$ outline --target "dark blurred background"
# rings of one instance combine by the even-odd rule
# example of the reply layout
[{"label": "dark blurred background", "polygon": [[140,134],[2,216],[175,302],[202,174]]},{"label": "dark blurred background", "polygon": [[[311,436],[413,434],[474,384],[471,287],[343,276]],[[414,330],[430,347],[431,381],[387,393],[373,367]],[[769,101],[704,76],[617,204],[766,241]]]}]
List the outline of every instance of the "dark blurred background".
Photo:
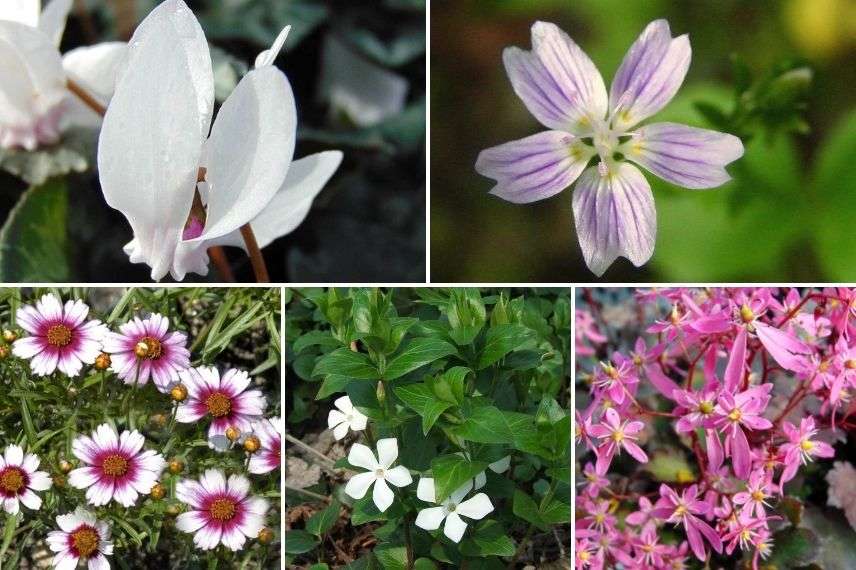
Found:
[{"label": "dark blurred background", "polygon": [[[296,158],[328,149],[341,149],[345,156],[341,167],[316,200],[305,222],[293,232],[262,250],[273,282],[425,281],[425,0],[188,0],[188,4],[197,16],[213,49],[218,106],[260,51],[268,48],[285,24],[293,27],[276,65],[286,73],[294,90],[299,114]],[[4,281],[148,282],[149,267],[130,264],[121,247],[133,237],[124,216],[105,205],[94,167],[85,173],[69,175],[67,186],[40,215],[51,222],[37,239],[50,241],[42,274],[15,274],[14,268],[0,269]],[[159,3],[151,0],[77,0],[60,51],[108,40],[128,39],[138,23]],[[0,223],[6,220],[28,185],[17,177],[0,170]],[[240,250],[228,248],[226,252],[240,282],[254,280],[248,257]],[[42,246],[8,239],[0,247],[31,251]],[[220,281],[212,265],[208,278],[191,275],[185,281]]]},{"label": "dark blurred background", "polygon": [[658,219],[657,242],[652,260],[640,270],[621,257],[604,275],[603,281],[761,281],[856,280],[856,175],[852,164],[856,153],[856,65],[856,1],[840,0],[434,0],[431,17],[431,192],[431,276],[434,281],[564,282],[595,281],[582,259],[573,225],[570,188],[548,200],[519,206],[488,195],[494,181],[476,174],[473,167],[480,150],[546,130],[530,115],[513,91],[502,64],[502,49],[514,45],[530,50],[530,25],[537,20],[552,21],[568,32],[600,69],[607,88],[627,49],[652,19],[668,18],[674,37],[688,32],[694,54],[686,81],[673,102],[647,122],[674,121],[712,129],[712,121],[695,107],[698,102],[728,113],[736,106],[735,88],[744,78],[732,65],[731,56],[736,53],[757,82],[780,68],[808,67],[813,78],[804,96],[805,108],[798,116],[766,114],[761,122],[744,125],[745,158],[728,168],[735,180],[719,189],[692,191],[677,188],[646,173],[654,194]]}]

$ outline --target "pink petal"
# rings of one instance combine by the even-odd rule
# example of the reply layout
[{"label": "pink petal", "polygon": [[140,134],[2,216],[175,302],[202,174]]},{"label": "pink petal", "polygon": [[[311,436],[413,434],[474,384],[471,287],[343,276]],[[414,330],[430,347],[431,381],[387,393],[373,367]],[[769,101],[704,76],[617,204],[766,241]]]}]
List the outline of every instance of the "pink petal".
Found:
[{"label": "pink petal", "polygon": [[747,331],[745,327],[741,326],[733,344],[724,376],[724,388],[729,392],[735,392],[742,381],[745,366],[746,352]]}]

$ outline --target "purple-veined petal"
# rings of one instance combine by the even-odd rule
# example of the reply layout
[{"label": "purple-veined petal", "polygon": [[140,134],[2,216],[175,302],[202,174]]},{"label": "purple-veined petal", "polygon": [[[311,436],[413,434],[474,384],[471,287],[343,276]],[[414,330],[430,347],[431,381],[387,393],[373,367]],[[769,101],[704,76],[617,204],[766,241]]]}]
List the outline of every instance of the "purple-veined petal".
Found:
[{"label": "purple-veined petal", "polygon": [[729,181],[730,177],[724,167],[744,154],[743,144],[739,138],[730,134],[672,123],[655,123],[638,129],[633,139],[627,143],[629,150],[626,157],[667,181],[686,188],[697,189],[717,187]]},{"label": "purple-veined petal", "polygon": [[755,321],[754,325],[759,339],[765,348],[779,365],[789,371],[800,371],[807,356],[811,354],[811,348],[797,338],[786,332],[766,324]]},{"label": "purple-veined petal", "polygon": [[207,134],[213,100],[213,76],[207,42],[197,20],[181,0],[168,0],[153,10],[137,29],[131,40],[126,69],[117,83],[115,93],[104,120],[98,144],[98,163],[102,188],[107,203],[124,214],[134,231],[137,248],[134,252],[136,259],[144,259],[152,268],[152,279],[160,279],[170,270],[177,245],[192,202],[200,159],[202,138]]},{"label": "purple-veined petal", "polygon": [[591,167],[582,174],[573,193],[573,208],[578,237],[586,263],[591,271],[598,276],[602,275],[617,257],[625,256],[637,267],[647,262],[653,253],[656,231],[656,214],[653,196],[647,181],[637,168],[625,162],[617,166],[617,171],[601,176],[597,168]]},{"label": "purple-veined petal", "polygon": [[293,156],[296,134],[296,108],[291,88],[284,74],[274,66],[265,66],[251,72],[242,79],[219,111],[206,146],[206,179],[211,189],[207,206],[207,219],[203,233],[192,241],[203,241],[226,235],[250,221],[262,212],[283,184]]},{"label": "purple-veined petal", "polygon": [[[295,230],[307,216],[314,200],[324,187],[340,165],[343,155],[341,151],[334,150],[313,154],[292,162],[283,184],[262,212],[250,222],[260,249],[264,248],[277,238],[284,236]],[[205,245],[227,245],[245,248],[245,243],[238,230],[215,240]]]},{"label": "purple-veined petal", "polygon": [[583,170],[590,157],[595,154],[594,149],[578,142],[568,133],[556,130],[543,132],[487,149],[480,153],[475,166],[476,171],[481,175],[495,179],[497,183],[490,193],[514,203],[526,203],[548,198],[562,191],[575,181]]},{"label": "purple-veined petal", "polygon": [[532,53],[514,47],[506,49],[503,54],[503,61],[515,91],[532,114],[547,127],[581,134],[592,132],[592,119],[599,120],[604,118],[608,102],[605,86],[599,72],[587,55],[562,31],[554,24],[538,22],[532,26]]},{"label": "purple-veined petal", "polygon": [[617,73],[610,95],[610,111],[615,113],[612,125],[619,129],[627,129],[659,111],[670,101],[682,84],[690,63],[691,51],[688,37],[685,35],[672,39],[668,24],[665,20],[656,20],[648,25],[630,49]]}]

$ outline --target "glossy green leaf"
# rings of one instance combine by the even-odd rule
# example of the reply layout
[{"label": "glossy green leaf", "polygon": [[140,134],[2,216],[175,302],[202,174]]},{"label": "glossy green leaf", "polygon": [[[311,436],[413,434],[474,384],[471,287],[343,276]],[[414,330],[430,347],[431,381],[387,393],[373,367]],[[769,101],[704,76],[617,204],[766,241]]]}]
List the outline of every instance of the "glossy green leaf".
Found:
[{"label": "glossy green leaf", "polygon": [[68,195],[64,181],[56,179],[41,186],[32,187],[23,194],[0,230],[0,282],[58,282],[69,281],[67,222],[68,210]]},{"label": "glossy green leaf", "polygon": [[308,347],[317,345],[324,347],[333,348],[340,347],[341,343],[336,339],[327,331],[314,330],[316,331],[310,331],[302,335],[296,340],[292,346],[293,353],[298,354]]},{"label": "glossy green leaf", "polygon": [[535,436],[533,418],[525,414],[502,411],[493,406],[483,406],[474,409],[470,415],[465,418],[464,422],[452,430],[456,435],[466,440],[481,443],[513,443],[528,436]]},{"label": "glossy green leaf", "polygon": [[435,501],[440,503],[467,481],[482,472],[487,468],[488,463],[481,461],[470,461],[461,455],[451,454],[435,458],[431,463],[435,487]]},{"label": "glossy green leaf", "polygon": [[406,570],[407,566],[407,560],[406,547],[400,546],[381,545],[375,548],[374,553],[378,561],[385,570]]},{"label": "glossy green leaf", "polygon": [[491,519],[482,522],[477,525],[470,536],[460,543],[460,552],[466,556],[512,556],[516,549],[515,543],[501,523]]},{"label": "glossy green leaf", "polygon": [[516,489],[513,499],[513,513],[517,516],[543,530],[547,530],[549,525],[544,520],[539,512],[538,506],[535,502],[529,495],[522,491]]},{"label": "glossy green leaf", "polygon": [[533,337],[532,331],[523,325],[512,323],[494,326],[488,330],[485,339],[485,344],[479,355],[477,367],[480,370],[496,362],[515,349],[521,346]]},{"label": "glossy green leaf", "polygon": [[338,501],[333,500],[329,506],[313,515],[306,521],[305,530],[310,533],[320,537],[331,529],[335,524],[339,517],[341,506]]},{"label": "glossy green leaf", "polygon": [[436,360],[456,353],[457,349],[449,343],[437,338],[416,338],[411,341],[402,351],[390,360],[384,372],[383,379],[388,380],[393,380]]},{"label": "glossy green leaf", "polygon": [[381,378],[378,371],[365,354],[353,351],[347,348],[340,348],[325,355],[318,360],[312,372],[313,376],[332,374],[351,377],[357,379],[372,380]]},{"label": "glossy green leaf", "polygon": [[319,546],[317,539],[307,532],[302,530],[286,530],[284,537],[284,545],[285,553],[290,554],[300,554],[308,552]]}]

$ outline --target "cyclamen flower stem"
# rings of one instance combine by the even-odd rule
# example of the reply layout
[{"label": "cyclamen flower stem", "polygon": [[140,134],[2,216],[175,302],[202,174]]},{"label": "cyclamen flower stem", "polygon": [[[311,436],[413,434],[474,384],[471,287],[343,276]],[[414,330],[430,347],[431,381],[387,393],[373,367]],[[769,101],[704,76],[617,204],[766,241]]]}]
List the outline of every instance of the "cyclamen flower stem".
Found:
[{"label": "cyclamen flower stem", "polygon": [[84,104],[95,112],[103,117],[106,113],[106,107],[101,104],[98,100],[89,93],[81,86],[72,79],[67,79],[67,83],[66,83],[68,90],[84,103]]},{"label": "cyclamen flower stem", "polygon": [[249,223],[240,227],[240,232],[247,248],[256,279],[257,283],[269,283],[270,279],[264,259],[259,248],[254,234]]}]

